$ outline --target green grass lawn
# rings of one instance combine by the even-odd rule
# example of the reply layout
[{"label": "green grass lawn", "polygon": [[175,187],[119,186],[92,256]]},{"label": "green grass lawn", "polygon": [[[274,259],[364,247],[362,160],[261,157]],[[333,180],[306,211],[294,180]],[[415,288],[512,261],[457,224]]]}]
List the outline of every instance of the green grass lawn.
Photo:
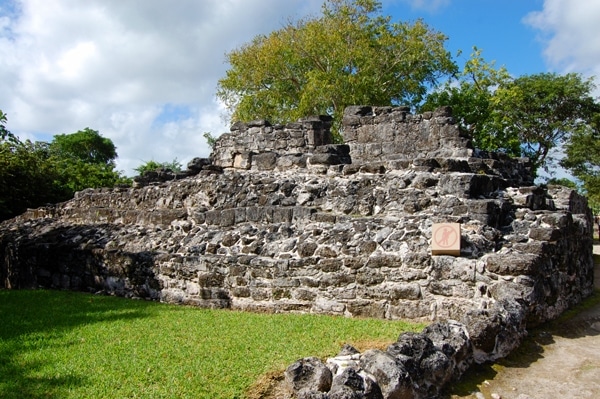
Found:
[{"label": "green grass lawn", "polygon": [[309,315],[277,314],[259,314],[221,310],[210,310],[70,292],[44,291],[14,291],[0,290],[0,398],[242,398],[247,390],[261,375],[274,370],[282,370],[298,358],[309,356],[333,357],[344,343],[359,345],[361,341],[394,341],[401,331],[419,331],[424,325],[410,325],[402,322]]}]

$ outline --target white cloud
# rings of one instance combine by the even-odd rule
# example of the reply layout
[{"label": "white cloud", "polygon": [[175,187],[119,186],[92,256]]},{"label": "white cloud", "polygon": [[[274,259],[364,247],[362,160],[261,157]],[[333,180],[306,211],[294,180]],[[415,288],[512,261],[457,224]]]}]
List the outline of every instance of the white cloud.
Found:
[{"label": "white cloud", "polygon": [[217,80],[225,74],[224,54],[250,40],[259,33],[267,33],[282,26],[289,17],[300,17],[319,10],[322,1],[288,0],[180,0],[173,2],[161,0],[20,0],[0,2],[0,107],[8,116],[8,129],[22,137],[49,140],[53,134],[71,133],[89,126],[114,141],[119,155],[117,167],[131,174],[134,167],[147,160],[170,161],[176,157],[184,163],[195,156],[207,156],[210,151],[202,135],[207,130],[217,135],[229,129],[221,119],[222,109],[214,97]]},{"label": "white cloud", "polygon": [[541,39],[545,45],[544,56],[551,67],[563,72],[577,72],[589,76],[600,75],[600,2],[587,0],[545,0],[542,11],[530,13],[525,19],[526,23],[539,30]]},{"label": "white cloud", "polygon": [[[600,2],[595,0],[544,0],[542,10],[528,14],[524,19],[525,23],[538,30],[540,39],[544,45],[544,58],[550,67],[560,73],[576,72],[588,77],[596,76],[596,84],[600,84],[600,27]],[[556,168],[557,177],[566,177],[572,179],[574,178],[561,168]],[[563,155],[561,150],[557,150],[553,156],[560,159]],[[600,87],[596,87],[595,95],[600,96]],[[542,172],[542,176],[546,175]]]}]

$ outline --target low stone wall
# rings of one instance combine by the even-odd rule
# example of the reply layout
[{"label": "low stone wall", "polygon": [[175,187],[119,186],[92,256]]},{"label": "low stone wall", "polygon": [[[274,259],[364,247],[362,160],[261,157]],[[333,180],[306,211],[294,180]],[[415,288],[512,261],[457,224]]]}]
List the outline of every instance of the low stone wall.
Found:
[{"label": "low stone wall", "polygon": [[[330,130],[332,118],[327,116],[302,118],[297,122],[284,125],[271,125],[268,121],[260,120],[245,123],[237,122],[231,128],[231,133],[226,133],[220,136],[214,146],[212,156],[214,164],[220,167],[253,170],[286,170],[292,168],[306,168],[308,159],[313,157],[313,153],[329,154],[334,150],[333,155],[338,155],[338,159],[334,163],[350,163],[347,147],[342,147],[339,155],[335,146],[325,147],[333,142]],[[327,157],[323,155],[317,155],[314,160],[318,163],[318,159]],[[332,162],[331,156],[327,162]]]},{"label": "low stone wall", "polygon": [[386,107],[354,106],[346,108],[344,113],[342,134],[345,143],[351,145],[351,155],[354,162],[370,162],[375,159],[388,160],[406,159],[410,160],[424,158],[462,158],[472,156],[473,151],[469,147],[468,138],[463,135],[455,124],[449,107],[443,107],[433,112],[415,115],[411,114],[408,107]]},{"label": "low stone wall", "polygon": [[468,170],[475,173],[501,176],[511,186],[533,185],[531,166],[525,159],[512,159],[504,155],[479,151],[471,147],[469,138],[464,135],[454,121],[450,107],[442,107],[433,112],[414,115],[410,113],[408,107],[387,107],[353,106],[344,110],[342,135],[345,143],[349,145],[352,162],[357,164],[372,163],[379,163],[387,169],[405,169],[409,164],[418,165],[424,168],[441,166],[451,171],[466,171],[464,162],[468,160],[469,165]]},{"label": "low stone wall", "polygon": [[336,398],[367,398],[372,399],[395,398],[438,398],[442,387],[452,380],[460,377],[471,365],[473,361],[472,344],[465,326],[457,322],[435,323],[425,328],[422,333],[405,333],[385,351],[371,350],[361,353],[346,344],[335,358],[328,359],[326,363],[315,357],[300,359],[285,370],[285,380],[290,392],[298,399],[309,398],[331,399]]},{"label": "low stone wall", "polygon": [[[347,109],[343,134],[350,135],[348,145],[333,146],[314,137],[327,137],[326,121],[320,119],[285,127],[273,127],[264,122],[237,126],[218,142],[211,161],[198,159],[176,180],[140,181],[136,188],[80,191],[72,201],[31,211],[0,225],[0,280],[5,288],[55,288],[99,292],[207,307],[282,312],[308,312],[355,316],[452,322],[438,331],[454,331],[442,340],[424,334],[422,358],[404,361],[404,349],[388,349],[386,356],[370,352],[361,355],[402,364],[414,388],[413,397],[427,397],[454,374],[447,370],[460,363],[482,362],[504,356],[518,345],[526,327],[554,318],[593,292],[592,219],[585,199],[567,188],[532,186],[528,162],[471,150],[445,108],[429,115],[408,115],[404,109],[360,107]],[[461,256],[431,255],[433,223],[461,223]],[[391,128],[397,144],[395,153],[375,155],[369,142],[379,144]],[[458,361],[447,349],[446,341],[460,340],[464,331],[469,355]],[[384,397],[409,397],[382,386],[381,379],[374,378]],[[291,147],[292,132],[303,132],[304,146]],[[300,156],[307,161],[286,168],[286,156]],[[426,372],[429,356],[435,356],[443,365]],[[287,148],[278,148],[276,137],[288,140]],[[260,154],[269,154],[274,162],[264,163]]]},{"label": "low stone wall", "polygon": [[[121,279],[123,289],[109,291],[130,296],[143,294],[168,301],[211,306],[278,311],[291,310],[374,317],[423,319],[458,318],[470,308],[482,308],[503,297],[517,295],[532,304],[529,319],[543,321],[556,315],[591,292],[591,228],[586,214],[573,214],[558,208],[551,198],[573,196],[565,206],[570,207],[580,198],[562,188],[536,194],[532,188],[510,188],[495,195],[499,198],[472,199],[459,184],[450,184],[443,196],[429,174],[391,173],[383,175],[362,174],[318,177],[310,174],[270,174],[229,172],[222,175],[208,175],[140,189],[87,192],[47,213],[47,218],[29,220],[2,233],[2,250],[17,245],[26,247],[16,258],[4,253],[4,267],[16,271],[33,262],[39,271],[28,280],[9,278],[11,287],[71,287],[93,291],[102,290],[107,279]],[[431,224],[448,221],[462,223],[462,257],[430,256]],[[154,289],[135,287],[126,277],[109,275],[110,265],[120,256],[136,267],[150,266]],[[77,254],[106,265],[90,285],[81,285],[88,271],[77,269],[80,262],[70,259]],[[130,260],[141,253],[145,255],[141,266]]]}]

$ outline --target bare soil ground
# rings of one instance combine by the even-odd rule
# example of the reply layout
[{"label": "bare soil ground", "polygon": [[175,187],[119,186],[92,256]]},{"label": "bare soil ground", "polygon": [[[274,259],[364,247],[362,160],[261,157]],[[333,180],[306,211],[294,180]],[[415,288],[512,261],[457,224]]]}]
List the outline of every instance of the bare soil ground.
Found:
[{"label": "bare soil ground", "polygon": [[575,398],[579,399],[600,398],[600,290],[600,245],[595,245],[594,250],[596,263],[595,278],[596,294],[582,306],[568,313],[559,320],[531,331],[527,340],[514,354],[494,365],[483,365],[476,368],[466,376],[464,381],[454,386],[448,398],[455,399],[554,399]]}]

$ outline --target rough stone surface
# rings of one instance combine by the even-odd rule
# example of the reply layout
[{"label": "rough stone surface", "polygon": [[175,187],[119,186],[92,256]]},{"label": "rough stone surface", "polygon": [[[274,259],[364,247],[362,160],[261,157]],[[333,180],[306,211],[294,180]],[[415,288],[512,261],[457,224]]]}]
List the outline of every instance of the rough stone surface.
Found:
[{"label": "rough stone surface", "polygon": [[288,367],[285,372],[285,378],[294,390],[298,392],[304,391],[309,392],[313,391],[320,392],[325,392],[330,390],[332,383],[332,376],[331,372],[326,366],[326,365],[317,358],[313,357],[299,360]]},{"label": "rough stone surface", "polygon": [[360,359],[360,367],[374,379],[378,384],[384,398],[389,399],[408,399],[413,398],[412,380],[403,363],[398,360],[389,354],[378,350],[367,350]]},{"label": "rough stone surface", "polygon": [[231,133],[222,134],[214,145],[212,156],[213,162],[216,166],[244,170],[286,170],[300,168],[305,168],[309,165],[334,165],[350,163],[349,147],[332,145],[330,130],[332,119],[326,115],[301,119],[297,122],[284,125],[271,125],[268,121],[260,120],[247,123],[236,123],[231,128]]},{"label": "rough stone surface", "polygon": [[[163,170],[139,180],[133,188],[83,190],[72,201],[32,210],[0,225],[0,286],[6,288],[54,288],[97,292],[214,308],[227,308],[280,312],[306,312],[368,317],[439,321],[417,336],[404,336],[386,352],[359,354],[352,366],[370,370],[388,382],[367,375],[386,397],[433,397],[440,386],[456,377],[471,363],[497,359],[517,346],[529,327],[554,318],[593,292],[592,219],[585,199],[566,187],[534,187],[528,161],[474,150],[453,122],[449,108],[414,116],[404,107],[349,107],[343,119],[345,145],[332,145],[328,118],[309,118],[283,126],[260,120],[236,125],[218,140],[210,160],[197,158],[178,176]],[[461,256],[432,256],[430,248],[432,223],[461,223]],[[354,387],[350,370],[346,382],[338,382],[337,396],[367,395]],[[302,394],[325,398],[329,393],[304,390]],[[377,359],[379,366],[370,365],[364,357]],[[336,377],[347,368],[336,365]],[[399,365],[395,372],[383,366]]]},{"label": "rough stone surface", "polygon": [[331,399],[354,398],[377,399],[383,399],[383,396],[379,387],[370,377],[365,375],[360,368],[351,367],[345,369],[340,374],[335,376],[333,380],[331,389],[328,396]]}]

